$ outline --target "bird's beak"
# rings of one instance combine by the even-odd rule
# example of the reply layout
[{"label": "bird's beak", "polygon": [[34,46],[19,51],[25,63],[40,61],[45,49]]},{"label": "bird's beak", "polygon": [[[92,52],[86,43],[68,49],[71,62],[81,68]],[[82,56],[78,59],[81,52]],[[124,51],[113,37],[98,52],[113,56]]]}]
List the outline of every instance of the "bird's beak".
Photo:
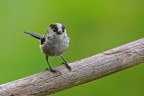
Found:
[{"label": "bird's beak", "polygon": [[57,34],[60,35],[64,32],[61,31],[57,31]]}]

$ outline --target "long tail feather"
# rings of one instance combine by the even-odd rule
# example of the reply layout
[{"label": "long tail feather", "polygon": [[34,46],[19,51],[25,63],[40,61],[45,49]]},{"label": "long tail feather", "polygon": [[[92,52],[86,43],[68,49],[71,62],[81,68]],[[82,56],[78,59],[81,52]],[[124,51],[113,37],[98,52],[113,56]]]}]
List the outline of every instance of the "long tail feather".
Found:
[{"label": "long tail feather", "polygon": [[35,33],[31,32],[24,31],[24,33],[25,33],[35,38],[40,40],[40,39],[43,37]]}]

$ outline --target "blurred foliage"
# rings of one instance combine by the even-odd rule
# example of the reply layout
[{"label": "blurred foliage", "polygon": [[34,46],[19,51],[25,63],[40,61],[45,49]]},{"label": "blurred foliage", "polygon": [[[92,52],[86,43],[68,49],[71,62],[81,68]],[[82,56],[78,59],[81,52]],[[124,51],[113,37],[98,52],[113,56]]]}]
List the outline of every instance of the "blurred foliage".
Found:
[{"label": "blurred foliage", "polygon": [[[44,34],[51,23],[59,22],[65,24],[68,34],[71,39],[70,48],[65,52],[64,57],[70,62],[91,56],[107,50],[121,45],[138,39],[143,38],[144,32],[144,0],[84,0],[82,1],[74,0],[14,0],[0,0],[0,45],[0,84],[8,82],[21,78],[43,71],[47,66],[44,56],[41,52],[39,48],[39,42],[33,38],[28,36],[23,33],[24,30],[27,30],[35,32],[39,34]],[[143,76],[144,65],[142,64],[128,69],[95,81],[72,88],[50,95],[51,96],[96,96],[94,95],[103,96],[137,96],[143,96],[144,92],[143,90],[144,88],[144,74]],[[53,67],[60,66],[61,59],[57,57],[53,57],[55,58],[50,58],[50,62]]]}]

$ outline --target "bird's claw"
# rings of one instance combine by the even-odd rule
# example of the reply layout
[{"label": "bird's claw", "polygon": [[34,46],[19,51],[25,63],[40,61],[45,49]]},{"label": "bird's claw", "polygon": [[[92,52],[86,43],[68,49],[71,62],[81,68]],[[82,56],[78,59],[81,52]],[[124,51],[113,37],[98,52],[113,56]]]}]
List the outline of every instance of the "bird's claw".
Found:
[{"label": "bird's claw", "polygon": [[67,62],[62,62],[62,64],[64,64],[66,68],[67,68],[71,71],[72,70],[70,66],[69,66]]},{"label": "bird's claw", "polygon": [[58,75],[60,75],[62,74],[58,71],[51,68],[47,68],[44,70],[49,71],[51,71],[53,73],[58,73]]}]

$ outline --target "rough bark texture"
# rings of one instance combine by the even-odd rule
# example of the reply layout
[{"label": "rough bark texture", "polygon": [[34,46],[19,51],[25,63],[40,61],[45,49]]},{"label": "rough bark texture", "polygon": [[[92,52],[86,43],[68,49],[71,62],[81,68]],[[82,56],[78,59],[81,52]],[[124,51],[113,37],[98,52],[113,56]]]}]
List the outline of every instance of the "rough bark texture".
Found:
[{"label": "rough bark texture", "polygon": [[69,64],[72,68],[72,70],[71,72],[68,70],[63,66],[61,66],[55,69],[61,72],[61,75],[52,73],[49,71],[43,72],[24,78],[11,82],[1,85],[0,86],[0,96],[45,96],[48,94],[54,93],[71,87],[78,85],[97,79],[124,69],[140,63],[144,62],[144,38],[139,40],[138,40],[128,44],[115,48],[110,50],[91,57],[86,58]]}]

